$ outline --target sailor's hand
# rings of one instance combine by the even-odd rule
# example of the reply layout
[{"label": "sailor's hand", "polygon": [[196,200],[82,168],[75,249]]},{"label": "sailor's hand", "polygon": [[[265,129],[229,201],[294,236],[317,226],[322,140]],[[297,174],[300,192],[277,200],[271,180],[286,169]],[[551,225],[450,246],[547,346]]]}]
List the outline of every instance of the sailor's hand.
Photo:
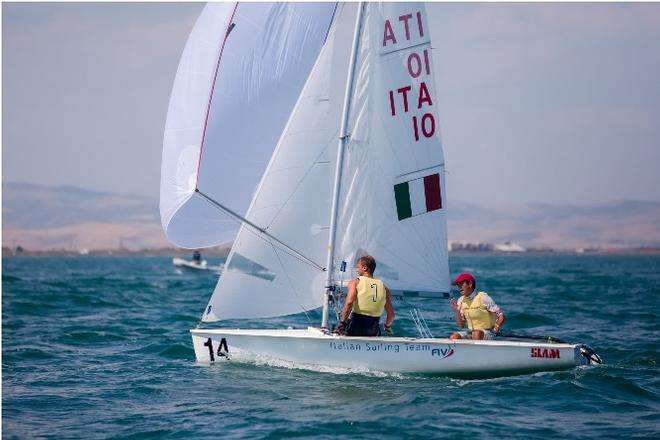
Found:
[{"label": "sailor's hand", "polygon": [[499,334],[501,330],[501,326],[496,324],[493,329],[493,330],[496,335],[500,335]]},{"label": "sailor's hand", "polygon": [[386,323],[383,324],[384,329],[389,335],[393,335],[394,332],[393,331],[391,327],[391,325],[389,325]]},{"label": "sailor's hand", "polygon": [[452,309],[456,312],[460,311],[459,310],[459,307],[456,299],[454,298],[453,297],[450,301],[450,305]]},{"label": "sailor's hand", "polygon": [[339,335],[345,335],[346,331],[346,327],[347,325],[346,321],[340,321],[338,325],[336,330]]}]

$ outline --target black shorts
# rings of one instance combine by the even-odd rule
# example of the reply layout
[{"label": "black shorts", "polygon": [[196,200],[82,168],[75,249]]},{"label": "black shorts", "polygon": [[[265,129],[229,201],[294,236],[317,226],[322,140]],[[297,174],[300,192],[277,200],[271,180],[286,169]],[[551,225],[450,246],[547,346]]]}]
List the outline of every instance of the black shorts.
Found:
[{"label": "black shorts", "polygon": [[348,336],[380,336],[381,334],[379,322],[381,317],[375,317],[354,313],[353,313],[347,327],[346,334]]}]

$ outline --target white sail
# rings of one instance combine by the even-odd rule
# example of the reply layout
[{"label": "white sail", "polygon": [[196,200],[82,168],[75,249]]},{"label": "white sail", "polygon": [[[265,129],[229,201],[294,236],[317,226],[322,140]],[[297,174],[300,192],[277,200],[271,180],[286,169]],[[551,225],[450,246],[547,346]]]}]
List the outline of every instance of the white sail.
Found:
[{"label": "white sail", "polygon": [[215,321],[221,319],[279,316],[319,307],[322,302],[325,274],[322,270],[327,253],[328,225],[330,214],[330,198],[335,161],[338,135],[356,7],[354,3],[338,7],[332,29],[273,155],[248,211],[247,219],[280,240],[305,257],[296,254],[256,231],[251,226],[243,226],[240,230],[219,281],[203,316],[203,321]]},{"label": "white sail", "polygon": [[341,182],[335,260],[344,261],[353,266],[357,258],[364,254],[372,254],[377,262],[376,274],[393,290],[412,294],[431,295],[449,291],[444,174],[444,162],[437,111],[437,96],[434,82],[430,38],[424,3],[369,3],[365,10],[355,76],[354,90],[350,107],[349,130],[350,139],[347,145]]},{"label": "white sail", "polygon": [[163,145],[160,200],[161,222],[169,240],[178,246],[192,248],[211,246],[233,239],[239,224],[222,213],[197,193],[197,189],[240,215],[244,214],[269,157],[283,129],[327,34],[335,9],[335,3],[212,3],[207,5],[198,19],[187,43],[179,65],[170,101]]}]

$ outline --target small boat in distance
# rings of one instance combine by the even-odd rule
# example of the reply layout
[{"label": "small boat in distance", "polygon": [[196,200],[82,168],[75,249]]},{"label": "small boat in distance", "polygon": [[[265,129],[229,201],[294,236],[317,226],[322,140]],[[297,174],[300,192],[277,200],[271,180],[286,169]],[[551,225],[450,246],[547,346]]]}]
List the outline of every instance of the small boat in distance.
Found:
[{"label": "small boat in distance", "polygon": [[206,260],[202,260],[198,263],[192,260],[188,260],[177,257],[172,258],[172,263],[174,267],[199,271],[210,271],[218,273],[222,272],[223,265],[209,265]]},{"label": "small boat in distance", "polygon": [[223,265],[218,265],[214,266],[208,264],[207,260],[202,260],[199,251],[195,251],[191,260],[187,260],[182,258],[175,257],[172,261],[174,267],[187,269],[199,271],[210,271],[218,273],[223,269]]}]

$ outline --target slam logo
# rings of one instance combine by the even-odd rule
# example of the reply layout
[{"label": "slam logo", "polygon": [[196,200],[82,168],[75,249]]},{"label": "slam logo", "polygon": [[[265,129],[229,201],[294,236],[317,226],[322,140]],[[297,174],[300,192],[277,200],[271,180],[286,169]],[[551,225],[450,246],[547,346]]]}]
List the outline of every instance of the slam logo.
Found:
[{"label": "slam logo", "polygon": [[559,359],[560,357],[560,349],[550,349],[537,347],[533,347],[531,350],[531,358],[538,358]]},{"label": "slam logo", "polygon": [[454,351],[452,347],[449,347],[445,348],[436,348],[432,349],[431,354],[433,356],[437,356],[443,359],[453,355]]}]

